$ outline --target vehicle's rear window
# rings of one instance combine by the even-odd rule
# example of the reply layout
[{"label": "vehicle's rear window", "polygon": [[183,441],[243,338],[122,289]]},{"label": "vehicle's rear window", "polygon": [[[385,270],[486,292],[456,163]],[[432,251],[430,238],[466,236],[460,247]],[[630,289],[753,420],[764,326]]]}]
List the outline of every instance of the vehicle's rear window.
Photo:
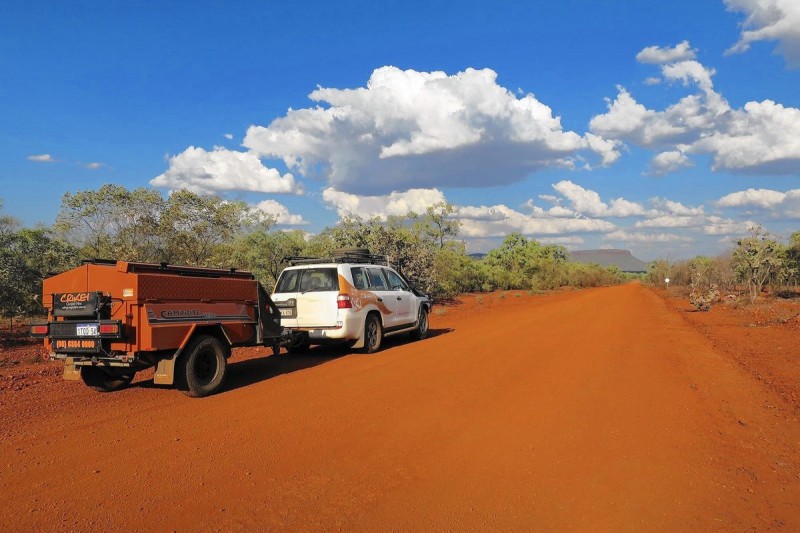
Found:
[{"label": "vehicle's rear window", "polygon": [[286,270],[281,275],[276,286],[276,293],[302,292],[317,291],[338,291],[338,276],[335,268],[311,268],[307,269]]},{"label": "vehicle's rear window", "polygon": [[368,285],[366,275],[364,268],[356,267],[351,268],[351,272],[354,285],[357,289],[364,290],[368,288]]}]

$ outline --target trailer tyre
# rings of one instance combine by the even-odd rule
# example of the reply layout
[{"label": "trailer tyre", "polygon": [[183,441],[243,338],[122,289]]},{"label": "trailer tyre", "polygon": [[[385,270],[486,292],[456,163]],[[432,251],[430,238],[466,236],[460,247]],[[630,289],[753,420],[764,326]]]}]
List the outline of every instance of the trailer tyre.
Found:
[{"label": "trailer tyre", "polygon": [[177,388],[190,397],[203,397],[213,394],[219,390],[223,384],[227,368],[227,357],[230,351],[218,338],[208,335],[201,335],[192,340],[178,360],[175,376]]},{"label": "trailer tyre", "polygon": [[109,372],[102,368],[93,366],[84,366],[81,370],[81,380],[90,388],[99,392],[113,392],[127,387],[132,381],[135,375],[134,371],[125,373],[113,372]]}]

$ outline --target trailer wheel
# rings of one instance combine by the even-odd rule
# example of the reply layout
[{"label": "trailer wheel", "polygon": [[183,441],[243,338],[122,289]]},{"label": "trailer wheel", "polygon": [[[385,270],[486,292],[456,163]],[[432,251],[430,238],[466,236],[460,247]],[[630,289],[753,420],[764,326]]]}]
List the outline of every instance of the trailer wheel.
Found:
[{"label": "trailer wheel", "polygon": [[365,322],[364,339],[364,346],[363,351],[366,353],[375,353],[380,349],[383,336],[383,331],[380,320],[376,314],[369,314]]},{"label": "trailer wheel", "polygon": [[208,335],[201,335],[192,340],[183,353],[178,359],[175,372],[176,387],[189,397],[204,397],[215,393],[221,388],[226,374],[228,350],[218,338]]},{"label": "trailer wheel", "polygon": [[427,337],[429,330],[428,311],[425,305],[421,305],[418,316],[418,323],[417,327],[412,332],[412,336],[414,339],[421,340]]},{"label": "trailer wheel", "polygon": [[84,366],[81,370],[81,380],[90,388],[99,392],[113,392],[124,388],[131,383],[135,375],[135,371],[125,373],[109,372],[102,368],[93,366]]}]

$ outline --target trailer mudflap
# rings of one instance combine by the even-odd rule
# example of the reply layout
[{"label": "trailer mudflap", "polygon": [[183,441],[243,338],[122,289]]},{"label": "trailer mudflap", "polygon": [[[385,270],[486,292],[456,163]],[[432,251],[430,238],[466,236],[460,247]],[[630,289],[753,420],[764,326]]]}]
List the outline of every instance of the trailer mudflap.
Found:
[{"label": "trailer mudflap", "polygon": [[171,357],[173,358],[159,360],[154,376],[154,384],[161,385],[172,385],[174,382],[174,369],[176,356]]},{"label": "trailer mudflap", "polygon": [[75,364],[72,358],[66,358],[65,363],[63,375],[63,380],[69,380],[76,381],[81,379],[81,368]]}]

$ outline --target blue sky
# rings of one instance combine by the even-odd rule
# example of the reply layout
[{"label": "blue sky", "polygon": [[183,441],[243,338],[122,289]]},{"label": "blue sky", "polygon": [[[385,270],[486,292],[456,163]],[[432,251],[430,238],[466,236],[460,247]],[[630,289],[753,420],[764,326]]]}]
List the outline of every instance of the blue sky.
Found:
[{"label": "blue sky", "polygon": [[6,7],[0,23],[0,189],[5,211],[27,224],[52,223],[63,194],[114,183],[130,187],[157,186],[165,193],[180,186],[246,201],[276,216],[281,226],[315,232],[346,214],[395,214],[445,200],[457,206],[469,249],[484,252],[511,231],[574,248],[621,247],[647,259],[667,257],[674,259],[721,252],[752,223],[760,223],[783,239],[800,226],[800,4],[796,0],[610,1],[567,2],[325,2],[19,3]]}]

